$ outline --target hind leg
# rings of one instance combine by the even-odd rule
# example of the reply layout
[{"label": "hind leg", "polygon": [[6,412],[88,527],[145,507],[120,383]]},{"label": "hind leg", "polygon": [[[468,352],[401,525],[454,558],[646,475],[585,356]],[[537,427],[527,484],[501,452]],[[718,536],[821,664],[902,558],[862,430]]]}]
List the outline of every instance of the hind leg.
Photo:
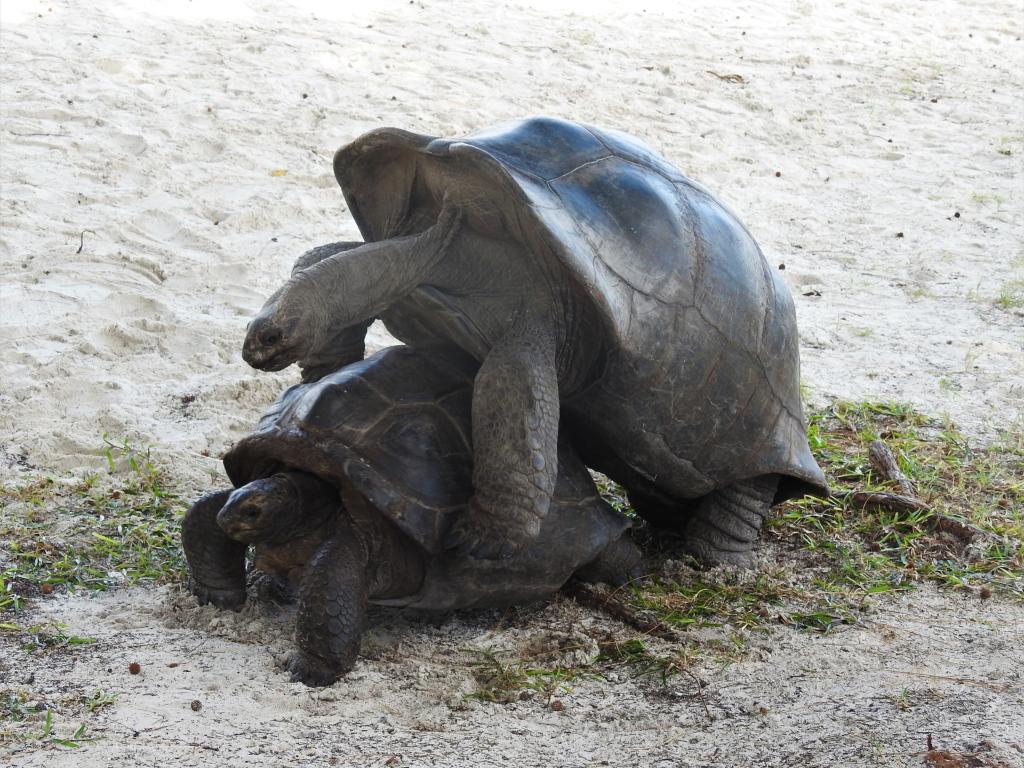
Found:
[{"label": "hind leg", "polygon": [[684,533],[686,550],[707,565],[729,564],[742,568],[752,567],[754,563],[753,547],[759,536],[763,521],[768,514],[778,485],[778,476],[766,475],[730,485],[712,492],[700,500],[686,524]]},{"label": "hind leg", "polygon": [[210,603],[218,607],[239,610],[246,601],[245,578],[245,561],[246,545],[229,538],[216,522],[217,515],[226,502],[232,491],[226,490],[207,494],[196,501],[186,513],[181,526],[182,544],[188,565],[190,591],[197,596],[201,604]]},{"label": "hind leg", "polygon": [[621,537],[614,541],[594,560],[578,569],[574,574],[576,578],[589,583],[605,583],[618,587],[643,575],[642,554],[639,548],[632,539],[628,530]]}]

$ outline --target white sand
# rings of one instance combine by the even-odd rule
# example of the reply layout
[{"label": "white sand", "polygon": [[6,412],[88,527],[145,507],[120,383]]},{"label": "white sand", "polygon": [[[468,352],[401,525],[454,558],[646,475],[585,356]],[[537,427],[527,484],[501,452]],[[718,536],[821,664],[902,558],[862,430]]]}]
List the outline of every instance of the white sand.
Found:
[{"label": "white sand", "polygon": [[[543,112],[625,130],[642,137],[737,210],[795,290],[803,343],[803,379],[815,402],[837,397],[903,400],[949,418],[977,440],[1024,419],[1024,212],[1024,86],[1020,2],[797,2],[592,3],[575,15],[566,1],[522,6],[465,1],[296,4],[193,2],[118,3],[4,0],[0,9],[2,235],[0,241],[0,473],[16,478],[28,470],[81,473],[102,468],[103,434],[149,446],[186,492],[222,484],[218,454],[250,428],[260,411],[295,374],[264,375],[247,368],[239,354],[245,324],[305,248],[356,234],[329,166],[338,145],[382,124],[450,137],[509,118]],[[559,717],[536,709],[441,712],[438,696],[403,691],[415,666],[402,649],[422,646],[415,630],[403,636],[393,662],[368,659],[327,705],[284,682],[257,646],[208,641],[204,669],[231,691],[216,722],[192,719],[186,735],[124,742],[119,736],[76,755],[22,757],[30,765],[155,764],[169,756],[206,765],[239,765],[226,735],[255,729],[295,751],[248,758],[253,765],[295,765],[326,743],[343,764],[382,765],[388,756],[387,728],[397,728],[405,761],[425,750],[466,766],[477,752],[497,766],[504,750],[520,764],[585,765],[588,744],[596,762],[671,765],[824,765],[848,743],[843,765],[913,765],[931,722],[889,709],[864,713],[916,679],[877,673],[884,653],[851,665],[849,653],[882,641],[871,626],[824,641],[784,632],[772,663],[806,655],[818,683],[806,689],[790,681],[801,666],[737,665],[725,683],[770,698],[785,681],[793,704],[788,722],[754,718],[704,731],[692,705],[640,705],[643,697],[614,686],[580,696],[592,709]],[[978,628],[1024,622],[1019,607],[988,619],[949,596],[892,606],[883,621],[924,639],[938,675],[969,660],[971,676],[1010,686],[1010,693],[930,681],[946,702],[915,711],[957,723],[956,738],[1021,739],[1020,649],[998,632],[980,646],[958,646],[943,658],[944,623]],[[97,677],[97,687],[129,690],[109,716],[109,723],[139,729],[138,711],[173,712],[177,724],[185,691],[160,675],[124,682],[99,653],[68,674]],[[99,620],[91,633],[139,649],[170,632],[127,609],[116,624]],[[153,661],[180,656],[209,633],[171,634]],[[416,732],[417,706],[449,724]],[[435,656],[422,663],[423,675],[452,675]],[[1015,667],[978,650],[1015,648]],[[899,665],[917,665],[910,640]],[[849,685],[860,685],[846,709],[840,699]],[[457,644],[481,631],[452,629]],[[130,608],[154,599],[132,592]],[[54,616],[77,612],[54,602]],[[797,714],[821,710],[813,724]],[[221,745],[218,753],[185,742]]]}]

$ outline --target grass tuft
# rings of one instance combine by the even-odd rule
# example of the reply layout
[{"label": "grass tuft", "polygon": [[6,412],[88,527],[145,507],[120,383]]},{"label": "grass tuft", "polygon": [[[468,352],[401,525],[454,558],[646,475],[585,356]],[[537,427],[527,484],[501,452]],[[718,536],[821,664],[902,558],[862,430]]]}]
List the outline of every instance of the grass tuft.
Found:
[{"label": "grass tuft", "polygon": [[[811,416],[812,448],[834,487],[832,499],[804,499],[784,505],[769,527],[778,538],[820,554],[829,571],[829,583],[870,592],[905,586],[924,579],[955,587],[985,587],[1024,600],[1024,452],[1019,434],[984,448],[975,448],[948,423],[926,417],[903,405],[887,403],[839,403]],[[850,495],[856,490],[900,492],[885,479],[877,477],[867,458],[867,444],[882,439],[892,448],[901,469],[910,479],[929,508],[910,511],[866,510],[853,503]],[[965,539],[948,532],[947,520],[974,534]]]},{"label": "grass tuft", "polygon": [[[1024,600],[1024,435],[1016,428],[993,446],[975,447],[947,422],[927,417],[906,404],[887,402],[839,402],[810,416],[808,434],[812,450],[828,476],[833,494],[829,499],[805,498],[781,505],[766,525],[765,539],[775,544],[763,550],[769,562],[755,573],[701,572],[671,560],[671,551],[665,552],[650,577],[620,593],[624,600],[668,626],[679,628],[723,627],[743,631],[757,631],[780,625],[823,633],[860,620],[883,595],[913,590],[920,581]],[[869,460],[867,448],[873,440],[883,440],[893,451],[900,467],[929,506],[922,510],[874,510],[861,508],[852,498],[855,491],[900,493],[894,483],[877,475]]]},{"label": "grass tuft", "polygon": [[1006,310],[1017,309],[1024,308],[1024,280],[1013,280],[1005,283],[1000,287],[1000,291],[995,300],[996,306]]},{"label": "grass tuft", "polygon": [[127,441],[113,442],[104,436],[104,451],[111,473],[62,482],[46,477],[0,487],[0,539],[6,543],[0,551],[0,613],[22,610],[26,600],[76,588],[103,590],[115,585],[180,580],[184,574],[184,561],[180,545],[180,520],[184,507],[168,489],[164,474],[154,463],[148,450],[135,450]]},{"label": "grass tuft", "polygon": [[[696,657],[689,646],[681,646],[668,653],[657,654],[640,638],[622,639],[607,634],[592,643],[561,646],[558,653],[542,652],[515,653],[492,648],[470,649],[475,658],[470,664],[478,689],[467,698],[505,704],[521,701],[540,700],[544,706],[549,706],[554,698],[570,694],[575,683],[585,680],[605,680],[613,673],[623,671],[638,677],[654,677],[664,686],[673,678],[688,671]],[[593,654],[571,655],[567,659],[565,651],[593,649]]]},{"label": "grass tuft", "polygon": [[559,664],[548,666],[533,664],[525,660],[512,658],[510,653],[491,648],[470,650],[476,657],[471,666],[478,689],[469,697],[482,701],[502,703],[531,699],[538,695],[549,704],[553,698],[571,692],[571,683],[584,672],[581,667],[566,667]]}]

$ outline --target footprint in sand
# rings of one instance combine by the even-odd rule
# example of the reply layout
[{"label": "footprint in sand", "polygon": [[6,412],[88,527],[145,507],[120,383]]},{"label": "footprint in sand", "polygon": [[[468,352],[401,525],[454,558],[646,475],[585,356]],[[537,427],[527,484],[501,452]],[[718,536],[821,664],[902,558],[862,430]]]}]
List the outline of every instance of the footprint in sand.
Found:
[{"label": "footprint in sand", "polygon": [[220,245],[212,240],[200,236],[184,226],[178,218],[167,211],[155,209],[149,209],[136,216],[132,221],[131,228],[146,238],[162,245],[181,247],[199,250],[206,254],[220,250]]},{"label": "footprint in sand", "polygon": [[121,323],[113,323],[101,329],[100,336],[107,342],[102,346],[119,351],[134,351],[142,349],[156,349],[158,345],[156,340],[153,336],[129,327]]},{"label": "footprint in sand", "polygon": [[126,153],[132,155],[141,155],[148,147],[148,143],[144,137],[140,135],[127,133],[115,132],[110,137],[114,146]]},{"label": "footprint in sand", "polygon": [[153,283],[158,285],[162,283],[166,280],[166,274],[160,264],[145,257],[140,256],[122,255],[121,259],[127,269],[142,276]]},{"label": "footprint in sand", "polygon": [[190,151],[195,159],[201,161],[213,161],[219,159],[223,154],[226,148],[224,143],[219,141],[204,139],[190,146]]},{"label": "footprint in sand", "polygon": [[71,112],[66,110],[57,108],[25,109],[19,110],[15,107],[12,111],[10,117],[15,118],[53,122],[58,124],[71,121],[86,121],[89,116]]},{"label": "footprint in sand", "polygon": [[807,348],[828,350],[838,348],[839,337],[834,333],[823,328],[805,325],[800,328],[799,335],[801,345]]},{"label": "footprint in sand", "polygon": [[171,329],[168,325],[158,320],[146,317],[144,317],[129,321],[131,326],[138,330],[154,334],[166,334]]},{"label": "footprint in sand", "polygon": [[98,60],[93,63],[94,67],[107,74],[118,74],[125,68],[125,62],[119,61],[115,59],[107,58]]}]

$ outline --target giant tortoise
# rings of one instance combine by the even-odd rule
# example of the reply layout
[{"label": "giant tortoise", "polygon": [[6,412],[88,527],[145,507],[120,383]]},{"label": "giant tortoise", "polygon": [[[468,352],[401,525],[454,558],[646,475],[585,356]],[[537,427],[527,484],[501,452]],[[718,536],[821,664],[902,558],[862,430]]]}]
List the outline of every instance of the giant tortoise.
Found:
[{"label": "giant tortoise", "polygon": [[372,131],[337,151],[333,168],[365,243],[301,268],[270,298],[248,328],[242,355],[254,367],[274,371],[330,351],[331,338],[361,333],[366,322],[378,316],[394,336],[415,347],[443,341],[455,344],[481,363],[473,389],[474,498],[447,543],[481,559],[507,556],[538,535],[554,490],[560,417],[586,462],[624,484],[642,515],[684,530],[690,550],[707,561],[749,564],[763,518],[773,503],[810,492],[825,492],[825,479],[809,450],[800,400],[798,338],[792,297],[745,227],[725,205],[646,146],[627,135],[557,119],[534,117],[451,140],[386,128]]},{"label": "giant tortoise", "polygon": [[587,580],[620,583],[635,574],[641,555],[627,533],[630,522],[601,499],[590,475],[564,439],[559,445],[560,470],[551,507],[538,536],[508,559],[480,560],[443,548],[444,538],[464,510],[473,490],[470,409],[475,361],[456,353],[392,347],[313,382],[293,386],[267,411],[253,434],[241,440],[225,455],[224,464],[235,489],[214,492],[199,499],[185,515],[181,532],[194,592],[202,602],[238,609],[244,602],[246,545],[255,544],[255,568],[290,580],[298,589],[297,646],[288,663],[293,679],[312,685],[328,684],[352,667],[357,655],[367,601],[440,612],[460,608],[504,606],[554,594],[573,574]]}]

